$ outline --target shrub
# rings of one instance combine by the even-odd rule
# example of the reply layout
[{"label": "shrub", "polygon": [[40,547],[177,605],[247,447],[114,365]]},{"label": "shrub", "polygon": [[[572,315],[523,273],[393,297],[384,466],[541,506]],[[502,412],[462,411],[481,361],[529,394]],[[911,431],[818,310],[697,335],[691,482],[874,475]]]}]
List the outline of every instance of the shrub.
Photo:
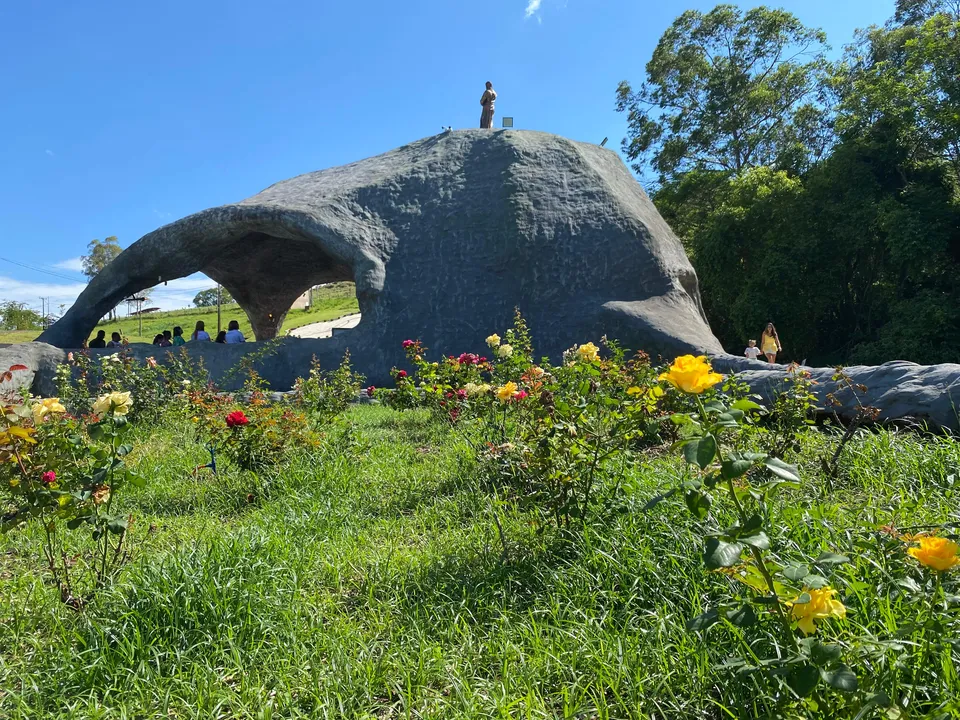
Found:
[{"label": "shrub", "polygon": [[[0,421],[0,488],[6,497],[0,528],[5,533],[29,524],[41,527],[42,554],[63,602],[76,609],[82,609],[94,596],[97,590],[108,584],[128,557],[124,544],[130,519],[119,508],[118,496],[127,484],[140,485],[142,479],[126,467],[124,458],[133,448],[124,441],[131,427],[127,417],[135,402],[129,393],[110,393],[99,397],[93,406],[93,414],[82,420],[67,414],[65,406],[56,398],[5,404]],[[90,529],[90,543],[82,544],[83,550],[77,558],[69,557],[65,549],[66,535],[86,526]]]},{"label": "shrub", "polygon": [[356,400],[365,382],[365,377],[352,369],[349,351],[346,351],[338,368],[332,371],[322,371],[318,361],[314,356],[307,379],[298,378],[294,387],[294,398],[298,404],[322,420],[331,418],[345,411],[349,403]]}]

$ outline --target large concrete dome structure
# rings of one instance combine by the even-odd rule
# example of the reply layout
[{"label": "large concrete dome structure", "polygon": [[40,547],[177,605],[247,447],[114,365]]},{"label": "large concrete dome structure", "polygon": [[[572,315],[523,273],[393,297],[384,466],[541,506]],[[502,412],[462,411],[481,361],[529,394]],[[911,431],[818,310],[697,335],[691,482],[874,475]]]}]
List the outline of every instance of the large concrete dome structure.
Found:
[{"label": "large concrete dome structure", "polygon": [[383,378],[392,365],[401,362],[400,342],[407,337],[421,338],[432,349],[447,353],[482,349],[485,336],[510,324],[516,306],[529,320],[539,353],[555,356],[573,344],[609,334],[628,347],[666,356],[689,352],[722,353],[703,313],[695,274],[678,240],[615,152],[540,132],[468,130],[444,133],[353,164],[303,175],[274,185],[247,200],[203,211],[158,229],[132,244],[92,281],[65,316],[41,335],[40,341],[62,348],[78,348],[101,318],[122,299],[154,285],[200,271],[226,287],[248,315],[258,340],[273,338],[293,300],[306,289],[323,281],[354,280],[362,316],[359,326],[325,342],[335,351],[349,346],[358,367],[373,378]]}]

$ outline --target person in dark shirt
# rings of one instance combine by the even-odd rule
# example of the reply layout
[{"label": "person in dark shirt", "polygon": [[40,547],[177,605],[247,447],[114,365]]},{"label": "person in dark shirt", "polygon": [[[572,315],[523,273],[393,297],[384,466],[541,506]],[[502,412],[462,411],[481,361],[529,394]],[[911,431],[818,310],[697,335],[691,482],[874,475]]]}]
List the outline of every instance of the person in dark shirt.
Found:
[{"label": "person in dark shirt", "polygon": [[105,331],[101,330],[97,332],[96,339],[90,340],[88,347],[91,348],[106,348]]}]

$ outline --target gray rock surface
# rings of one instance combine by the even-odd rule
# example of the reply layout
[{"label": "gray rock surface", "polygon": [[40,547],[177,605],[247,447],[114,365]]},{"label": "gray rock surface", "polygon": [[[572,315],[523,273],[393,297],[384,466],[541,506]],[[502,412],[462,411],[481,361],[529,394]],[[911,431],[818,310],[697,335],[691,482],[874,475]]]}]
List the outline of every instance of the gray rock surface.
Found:
[{"label": "gray rock surface", "polygon": [[[98,320],[123,298],[158,283],[201,271],[225,286],[245,310],[260,341],[273,337],[292,301],[305,289],[320,282],[355,280],[362,319],[355,329],[336,332],[316,354],[338,359],[349,346],[357,368],[378,384],[386,380],[390,368],[403,362],[402,340],[417,337],[436,353],[482,352],[486,335],[510,326],[514,307],[520,307],[532,329],[538,352],[556,358],[568,347],[609,334],[630,347],[668,356],[691,352],[723,352],[708,325],[701,306],[696,276],[679,242],[615,152],[540,132],[467,130],[427,138],[374,158],[282,181],[245,201],[200,212],[154,231],[133,244],[93,280],[65,316],[42,335],[40,341],[64,348],[80,347]],[[291,363],[308,359],[315,350],[289,348]]]},{"label": "gray rock surface", "polygon": [[28,370],[13,372],[13,378],[0,386],[4,392],[19,392],[25,388],[40,396],[52,396],[56,395],[55,375],[57,366],[66,360],[67,351],[42,343],[34,342],[0,348],[0,373],[4,372],[16,365],[25,365]]},{"label": "gray rock surface", "polygon": [[[844,368],[844,372],[856,384],[865,386],[866,390],[854,397],[851,391],[838,392],[838,384],[833,379],[835,368],[807,368],[816,384],[813,389],[818,398],[818,407],[831,413],[835,411],[846,420],[856,415],[857,403],[880,409],[879,421],[886,422],[911,420],[935,430],[960,430],[960,364],[946,364],[925,366],[903,361],[894,361],[878,366],[852,366]],[[788,367],[739,357],[725,355],[713,358],[714,368],[725,373],[735,373],[768,403],[784,388],[788,374]],[[834,393],[841,404],[838,408],[827,404],[827,393]]]}]

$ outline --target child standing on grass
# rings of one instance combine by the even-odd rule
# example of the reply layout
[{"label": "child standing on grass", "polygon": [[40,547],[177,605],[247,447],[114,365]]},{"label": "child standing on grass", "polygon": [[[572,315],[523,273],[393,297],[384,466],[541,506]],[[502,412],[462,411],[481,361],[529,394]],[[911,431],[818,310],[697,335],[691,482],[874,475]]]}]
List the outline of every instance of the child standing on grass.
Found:
[{"label": "child standing on grass", "polygon": [[758,359],[761,351],[756,345],[756,340],[752,339],[748,341],[748,346],[744,352],[745,357],[754,360]]}]

